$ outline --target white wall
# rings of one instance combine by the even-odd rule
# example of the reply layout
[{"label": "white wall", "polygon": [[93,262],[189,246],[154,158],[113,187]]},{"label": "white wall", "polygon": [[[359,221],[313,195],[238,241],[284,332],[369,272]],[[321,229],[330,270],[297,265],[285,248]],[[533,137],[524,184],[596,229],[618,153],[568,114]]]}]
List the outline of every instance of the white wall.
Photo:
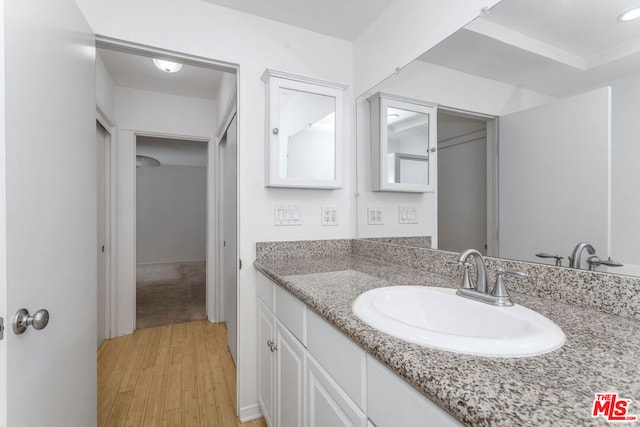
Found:
[{"label": "white wall", "polygon": [[[479,113],[498,116],[549,102],[555,98],[507,84],[471,75],[443,67],[415,60],[398,74],[384,81],[373,90],[368,91],[367,95],[379,91],[436,103],[443,106]],[[368,101],[361,96],[357,101],[358,184],[359,191],[358,210],[358,237],[415,236],[429,235],[433,237],[433,247],[438,247],[437,224],[437,193],[416,194],[372,191],[369,114],[370,110]],[[400,206],[417,207],[418,224],[398,224],[398,210]],[[367,225],[367,207],[378,207],[382,209],[384,225]]]},{"label": "white wall", "polygon": [[396,67],[402,68],[426,51],[480,15],[483,7],[491,7],[500,1],[498,0],[396,0],[358,37],[354,44],[354,58],[355,94],[360,95],[395,72]]},{"label": "white wall", "polygon": [[100,56],[99,52],[96,52],[96,103],[102,112],[110,121],[115,117],[115,86],[113,80]]},{"label": "white wall", "polygon": [[624,263],[626,267],[618,268],[612,268],[610,272],[620,272],[626,274],[640,275],[640,250],[638,246],[640,239],[640,227],[638,223],[640,216],[640,197],[638,197],[638,186],[640,182],[640,168],[637,163],[640,158],[640,144],[638,140],[640,133],[640,120],[638,120],[638,111],[640,111],[640,72],[616,81],[612,82],[612,183],[612,209],[611,256],[614,260]]},{"label": "white wall", "polygon": [[206,235],[207,168],[199,166],[163,165],[153,168],[137,168],[136,173],[136,264],[206,260]]},{"label": "white wall", "polygon": [[585,241],[591,243],[601,257],[608,253],[609,189],[609,154],[611,139],[610,114],[610,89],[605,87],[524,111],[501,117],[500,125],[499,230],[499,257],[539,262],[536,253],[544,252],[566,256],[578,242]]},{"label": "white wall", "polygon": [[[356,234],[350,213],[355,211],[351,171],[345,169],[345,188],[338,190],[264,189],[264,152],[265,86],[260,77],[266,68],[270,68],[352,85],[352,43],[195,0],[173,1],[169,0],[111,1],[77,0],[94,31],[101,35],[233,63],[239,64],[239,156],[240,254],[244,267],[240,272],[239,300],[238,387],[238,404],[243,416],[257,416],[256,369],[256,270],[250,265],[255,258],[255,241],[321,238],[346,238]],[[273,205],[293,203],[299,204],[303,225],[294,227],[274,227],[273,222]],[[339,205],[343,213],[338,227],[320,227],[320,209],[323,204]],[[345,141],[350,141],[353,134],[351,126],[352,93],[349,87],[345,93]],[[343,157],[346,169],[353,162],[354,144],[345,143]],[[119,163],[133,156],[133,151],[125,148],[118,156]],[[124,129],[131,129],[136,123],[122,123],[120,113],[118,124]],[[121,234],[133,233],[132,226],[121,228]],[[132,181],[133,169],[122,179]],[[123,203],[134,198],[124,194]],[[182,114],[182,119],[189,119],[188,115]]]}]

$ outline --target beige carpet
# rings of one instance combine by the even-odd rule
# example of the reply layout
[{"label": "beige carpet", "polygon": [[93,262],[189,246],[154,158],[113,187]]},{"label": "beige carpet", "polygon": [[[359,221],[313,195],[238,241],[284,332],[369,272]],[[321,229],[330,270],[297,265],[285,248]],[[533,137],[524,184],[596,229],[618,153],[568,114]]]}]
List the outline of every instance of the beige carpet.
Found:
[{"label": "beige carpet", "polygon": [[137,287],[136,326],[139,329],[206,319],[205,299],[206,295],[206,276],[203,270],[186,267],[181,268],[181,277],[164,280],[160,279],[150,282],[138,283]]}]

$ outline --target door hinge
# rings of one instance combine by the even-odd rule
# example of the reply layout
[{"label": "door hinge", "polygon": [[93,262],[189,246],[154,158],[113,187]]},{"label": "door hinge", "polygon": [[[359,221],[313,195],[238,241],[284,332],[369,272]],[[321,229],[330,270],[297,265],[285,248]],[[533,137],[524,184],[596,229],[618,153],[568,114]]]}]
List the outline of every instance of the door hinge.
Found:
[{"label": "door hinge", "polygon": [[0,339],[1,341],[4,337],[4,320],[1,316],[0,318]]},{"label": "door hinge", "polygon": [[243,260],[239,259],[239,269],[242,269],[242,261]]},{"label": "door hinge", "polygon": [[102,245],[101,248],[101,252],[104,253],[105,251],[105,245]]}]

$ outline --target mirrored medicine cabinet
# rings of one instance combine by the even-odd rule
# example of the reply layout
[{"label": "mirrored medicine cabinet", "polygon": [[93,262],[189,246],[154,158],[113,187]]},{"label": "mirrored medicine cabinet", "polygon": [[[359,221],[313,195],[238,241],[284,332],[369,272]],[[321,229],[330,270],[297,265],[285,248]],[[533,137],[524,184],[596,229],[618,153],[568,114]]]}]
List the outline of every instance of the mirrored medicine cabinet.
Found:
[{"label": "mirrored medicine cabinet", "polygon": [[267,108],[265,146],[265,186],[270,187],[280,187],[334,189],[342,187],[343,92],[347,85],[267,69],[262,78],[266,85],[266,96]]},{"label": "mirrored medicine cabinet", "polygon": [[369,97],[371,116],[372,187],[373,191],[389,191],[422,193],[435,191],[436,165],[436,105],[422,101],[379,92]]}]

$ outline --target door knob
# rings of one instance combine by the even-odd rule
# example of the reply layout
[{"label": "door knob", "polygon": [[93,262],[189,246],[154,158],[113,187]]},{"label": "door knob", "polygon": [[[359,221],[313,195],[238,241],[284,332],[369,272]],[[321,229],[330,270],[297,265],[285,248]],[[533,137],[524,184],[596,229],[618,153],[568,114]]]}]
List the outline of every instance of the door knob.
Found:
[{"label": "door knob", "polygon": [[23,308],[17,311],[13,318],[13,330],[15,334],[19,335],[25,332],[29,326],[33,326],[34,329],[41,330],[47,326],[49,319],[49,312],[44,309],[39,310],[32,315],[29,314],[28,310]]}]

